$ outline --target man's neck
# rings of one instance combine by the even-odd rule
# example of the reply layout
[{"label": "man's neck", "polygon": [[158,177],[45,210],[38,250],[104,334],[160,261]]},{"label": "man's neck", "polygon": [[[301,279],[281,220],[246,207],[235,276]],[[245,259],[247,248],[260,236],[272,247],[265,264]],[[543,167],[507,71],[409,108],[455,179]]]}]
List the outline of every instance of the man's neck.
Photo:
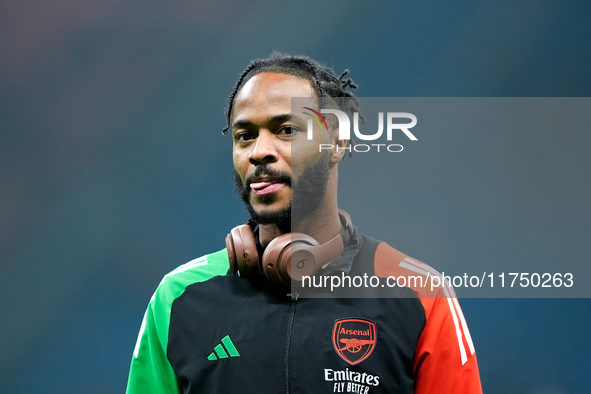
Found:
[{"label": "man's neck", "polygon": [[320,244],[325,243],[346,230],[340,220],[336,206],[330,210],[319,210],[304,216],[298,215],[292,218],[291,222],[279,224],[267,224],[259,226],[259,239],[261,246],[265,247],[274,239],[283,234],[294,232],[303,233],[312,237]]}]

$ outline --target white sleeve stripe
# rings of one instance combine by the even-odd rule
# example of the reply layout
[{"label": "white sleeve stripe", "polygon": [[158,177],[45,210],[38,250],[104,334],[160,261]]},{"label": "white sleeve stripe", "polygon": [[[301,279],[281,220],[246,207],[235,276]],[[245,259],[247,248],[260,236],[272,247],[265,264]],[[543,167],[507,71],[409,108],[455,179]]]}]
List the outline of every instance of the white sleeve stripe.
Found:
[{"label": "white sleeve stripe", "polygon": [[415,266],[420,267],[421,267],[425,270],[429,271],[432,275],[442,279],[451,294],[453,298],[456,298],[457,296],[454,289],[448,283],[448,281],[444,281],[442,275],[437,271],[428,265],[414,260],[408,257],[407,256],[404,260],[410,263]]},{"label": "white sleeve stripe", "polygon": [[209,264],[206,258],[200,258],[191,261],[181,266],[180,266],[176,269],[165,275],[162,280],[161,283],[163,283],[166,278],[186,271],[195,268]]},{"label": "white sleeve stripe", "polygon": [[171,272],[175,272],[179,270],[183,270],[184,267],[192,265],[207,260],[207,255],[197,258],[192,260],[178,267]]},{"label": "white sleeve stripe", "polygon": [[403,261],[399,264],[400,267],[405,268],[412,271],[426,276],[430,274],[426,271],[422,269],[409,264]]},{"label": "white sleeve stripe", "polygon": [[[439,278],[444,285],[442,287],[447,299],[454,324],[460,352],[462,364],[463,366],[467,361],[467,356],[462,337],[462,332],[466,336],[466,340],[470,348],[471,354],[474,354],[474,347],[462,312],[457,301],[455,292],[448,285],[439,272],[427,265],[413,260],[407,257],[399,263],[400,267],[405,268],[417,273],[424,275],[430,274]],[[458,315],[459,313],[463,331],[460,327],[460,323],[458,320]],[[457,305],[457,312],[454,306]]]},{"label": "white sleeve stripe", "polygon": [[414,261],[409,258],[405,258],[406,262],[402,260],[399,264],[399,266],[427,276],[428,275],[441,279],[441,282],[448,291],[452,298],[456,297],[455,291],[449,285],[447,281],[445,281],[441,274],[428,265],[424,264]]},{"label": "white sleeve stripe", "polygon": [[467,362],[467,357],[465,348],[463,343],[462,336],[462,332],[460,328],[457,315],[453,305],[453,302],[447,288],[443,287],[444,291],[447,297],[448,304],[451,311],[452,316],[456,331],[456,334],[459,346],[461,357],[462,366]]},{"label": "white sleeve stripe", "polygon": [[194,263],[190,264],[186,264],[181,267],[178,268],[172,272],[166,275],[167,276],[172,275],[170,274],[175,274],[187,271],[187,270],[201,266],[207,265],[209,261],[206,260],[202,261],[195,261]]},{"label": "white sleeve stripe", "polygon": [[136,343],[133,354],[134,358],[138,358],[141,341],[144,331],[145,331],[147,314],[147,310],[146,309],[141,325]]},{"label": "white sleeve stripe", "polygon": [[470,350],[470,353],[473,354],[475,353],[475,349],[466,321],[460,306],[457,300],[457,298],[452,298],[453,302],[459,317],[462,325],[462,329]]},{"label": "white sleeve stripe", "polygon": [[[458,316],[462,325],[462,332],[463,332],[467,342],[470,349],[471,354],[475,354],[475,349],[473,343],[466,321],[460,306],[459,305],[455,291],[451,287],[446,284],[452,295],[452,299]],[[431,267],[423,263],[414,260],[406,256],[405,260],[418,266],[424,267],[432,273],[440,277],[442,275]]]},{"label": "white sleeve stripe", "polygon": [[404,260],[416,266],[421,267],[432,272],[433,273],[435,273],[440,274],[431,267],[426,264],[412,259],[406,256]]}]

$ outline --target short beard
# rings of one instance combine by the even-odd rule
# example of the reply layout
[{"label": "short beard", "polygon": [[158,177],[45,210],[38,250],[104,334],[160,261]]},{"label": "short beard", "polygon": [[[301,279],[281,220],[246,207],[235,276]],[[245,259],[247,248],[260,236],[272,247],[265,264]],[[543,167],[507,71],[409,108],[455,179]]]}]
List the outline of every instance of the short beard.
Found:
[{"label": "short beard", "polygon": [[[325,196],[329,177],[329,172],[330,164],[329,155],[323,153],[314,164],[306,169],[302,174],[297,183],[293,184],[292,191],[292,197],[290,205],[281,211],[258,213],[255,211],[250,203],[250,188],[248,186],[254,177],[264,174],[275,177],[279,177],[280,181],[292,187],[292,181],[290,173],[277,171],[265,165],[261,165],[256,169],[255,173],[248,177],[244,183],[242,181],[236,170],[233,170],[233,177],[238,194],[245,205],[247,211],[252,221],[258,224],[275,224],[281,227],[291,223],[292,214],[300,217],[309,214],[318,208],[322,202]],[[267,198],[269,203],[276,197],[272,196],[264,196],[263,201]]]}]

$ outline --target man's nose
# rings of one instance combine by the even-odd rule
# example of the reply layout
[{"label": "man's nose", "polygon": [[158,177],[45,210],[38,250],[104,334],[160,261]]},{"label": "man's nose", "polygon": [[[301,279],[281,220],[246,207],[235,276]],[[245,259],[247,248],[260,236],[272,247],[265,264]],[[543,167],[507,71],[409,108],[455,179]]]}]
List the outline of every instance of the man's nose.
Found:
[{"label": "man's nose", "polygon": [[250,157],[250,162],[255,165],[264,164],[274,162],[277,160],[276,142],[274,137],[272,133],[265,130],[260,130],[260,131],[253,148]]}]

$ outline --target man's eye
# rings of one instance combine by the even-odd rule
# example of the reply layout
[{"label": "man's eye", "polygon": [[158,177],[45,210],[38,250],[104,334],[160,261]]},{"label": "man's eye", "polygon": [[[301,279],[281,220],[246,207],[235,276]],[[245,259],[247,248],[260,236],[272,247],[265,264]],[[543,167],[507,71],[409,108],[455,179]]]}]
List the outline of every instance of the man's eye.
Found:
[{"label": "man's eye", "polygon": [[252,139],[253,137],[251,133],[245,132],[238,132],[235,136],[235,140],[238,142],[244,142]]},{"label": "man's eye", "polygon": [[288,135],[293,135],[300,131],[298,127],[288,125],[286,126],[282,126],[280,130],[279,130],[281,134]]}]

